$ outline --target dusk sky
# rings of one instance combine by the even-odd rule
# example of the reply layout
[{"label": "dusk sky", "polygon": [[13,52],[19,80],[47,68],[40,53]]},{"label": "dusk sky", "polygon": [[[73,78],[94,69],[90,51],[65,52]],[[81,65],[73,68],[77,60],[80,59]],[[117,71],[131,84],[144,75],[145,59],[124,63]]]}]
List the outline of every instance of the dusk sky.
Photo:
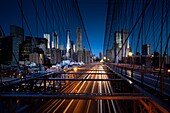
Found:
[{"label": "dusk sky", "polygon": [[[43,34],[46,33],[52,34],[53,31],[56,31],[59,35],[59,43],[65,45],[66,45],[66,30],[70,30],[70,36],[72,41],[76,42],[76,28],[81,27],[83,31],[83,47],[85,46],[87,50],[90,50],[86,36],[81,21],[80,16],[76,7],[76,3],[71,0],[5,0],[1,0],[0,8],[0,12],[1,16],[0,19],[0,23],[6,35],[9,35],[9,26],[12,24],[22,27],[22,21],[21,10],[18,4],[18,1],[20,5],[23,1],[23,11],[28,25],[31,33],[29,31],[25,21],[23,23],[25,32],[25,36],[33,35],[35,37],[43,37]],[[144,16],[140,16],[143,10],[145,4],[147,0],[142,1],[130,0],[117,1],[115,11],[113,14],[114,8],[113,9],[114,3],[110,3],[110,20],[108,21],[108,25],[112,25],[112,30],[106,33],[112,35],[108,37],[107,36],[105,46],[109,47],[104,49],[111,49],[113,46],[114,32],[119,30],[125,29],[129,32],[131,32],[129,36],[129,42],[133,53],[141,52],[142,44],[151,44],[151,52],[156,51],[160,52],[160,40],[161,32],[162,30],[163,42],[163,48],[164,50],[167,41],[167,37],[169,33],[170,28],[169,24],[170,22],[170,18],[168,18],[169,13],[169,8],[170,4],[169,0],[165,0],[163,13],[164,17],[163,29],[161,29],[162,23],[162,8],[163,4],[161,0],[152,0],[146,9]],[[79,5],[80,11],[84,25],[86,31],[93,54],[99,57],[99,52],[103,51],[106,22],[107,14],[108,0],[77,0]],[[36,19],[36,15],[35,6],[32,4],[36,1],[39,18]],[[114,15],[112,20],[114,20],[112,24],[111,23],[112,14]],[[54,16],[52,15],[52,11],[51,6],[54,11]],[[131,7],[134,2],[134,8]],[[46,11],[44,10],[46,6]],[[47,11],[48,15],[45,13]],[[132,30],[133,26],[135,28]],[[35,25],[38,24],[38,27]],[[115,2],[114,0],[111,2]],[[108,41],[107,39],[110,38]],[[54,27],[54,29],[51,28]]]},{"label": "dusk sky", "polygon": [[[94,55],[99,56],[99,52],[103,51],[103,47],[104,37],[105,28],[107,9],[107,1],[105,0],[78,0],[78,2],[81,14],[88,37],[91,47],[93,54],[96,54]],[[5,0],[1,0],[0,9],[1,18],[0,19],[0,24],[2,27],[5,33],[5,35],[9,35],[9,27],[11,24],[20,26],[21,27],[22,26],[21,11],[17,2],[17,0]],[[31,32],[33,36],[37,36],[36,34],[35,21],[35,11],[32,4],[31,0],[23,0],[23,11],[26,17],[26,19],[30,28]],[[42,8],[42,3],[39,3],[42,1],[38,0],[40,1],[37,1],[38,12],[40,16],[44,13],[44,10],[40,9]],[[24,24],[25,36],[28,35],[30,35],[26,26],[26,25],[25,21]],[[39,26],[39,31],[38,36],[40,37],[44,36],[43,35],[41,31],[42,31]],[[87,42],[84,43],[86,43],[85,45],[88,50],[87,43]],[[45,21],[43,16],[41,21]],[[50,10],[48,6],[47,7],[47,11]],[[20,2],[21,4],[21,0],[18,0]],[[40,27],[40,21],[38,24],[39,24]],[[83,41],[86,41],[84,38]],[[42,0],[46,2],[48,1]],[[59,0],[58,0],[59,2],[61,1]],[[44,22],[42,23],[45,24]],[[70,23],[73,24],[75,23]],[[60,26],[61,27],[62,23]]]},{"label": "dusk sky", "polygon": [[93,53],[98,56],[99,52],[102,52],[103,50],[104,37],[105,29],[106,20],[107,12],[107,0],[78,0],[79,2],[80,7],[82,16],[84,21],[85,25],[89,38]]}]

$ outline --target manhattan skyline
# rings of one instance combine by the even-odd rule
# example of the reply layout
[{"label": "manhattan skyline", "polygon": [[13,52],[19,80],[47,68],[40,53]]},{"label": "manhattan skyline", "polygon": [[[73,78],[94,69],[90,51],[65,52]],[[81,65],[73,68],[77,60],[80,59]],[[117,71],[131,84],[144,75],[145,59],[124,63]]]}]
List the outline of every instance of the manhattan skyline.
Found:
[{"label": "manhattan skyline", "polygon": [[[10,2],[8,1],[5,0],[1,1],[1,9],[0,14],[1,12],[2,17],[0,20],[0,24],[5,33],[5,35],[9,35],[9,26],[12,25],[16,25],[22,27],[23,25],[25,33],[25,36],[29,36],[32,35],[35,37],[43,37],[43,34],[49,34],[52,36],[53,31],[54,32],[50,26],[50,22],[49,21],[45,22],[48,18],[44,19],[46,15],[45,14],[45,10],[40,10],[40,8],[43,8],[43,3],[39,3],[43,1],[37,1],[36,3],[41,5],[37,5],[38,15],[43,17],[41,20],[43,24],[43,26],[41,24],[39,19],[36,20],[37,17],[35,11],[33,2],[26,0],[27,1],[22,1],[18,0],[10,1],[12,3],[8,4]],[[94,54],[99,57],[99,52],[103,51],[104,33],[105,25],[107,9],[107,1],[101,0],[98,1],[94,0],[92,1],[88,0],[78,0],[78,4],[80,8],[80,12],[83,19],[85,29],[86,29],[87,34],[93,54]],[[81,27],[81,24],[78,25],[73,28],[72,28],[75,23],[76,20],[72,21],[73,18],[69,17],[72,19],[68,20],[64,20],[66,21],[70,21],[70,23],[69,22],[65,22],[61,23],[61,20],[57,20],[60,21],[60,25],[56,24],[56,20],[55,22],[52,18],[49,20],[54,21],[54,29],[59,35],[59,42],[66,46],[66,41],[64,41],[64,37],[66,40],[66,30],[70,30],[70,40],[73,40],[75,44],[76,42],[76,27]],[[24,15],[26,19],[25,23],[24,18],[22,21],[22,15],[18,4],[17,1],[19,1],[19,4],[23,3],[22,4]],[[83,43],[84,43],[82,47],[86,46],[87,49],[89,49],[87,42],[85,34],[83,34]],[[51,11],[51,10],[48,5],[51,5],[47,3],[47,6],[46,4],[48,14],[50,15]],[[30,28],[31,34],[29,31],[26,24],[27,21],[27,23]],[[57,1],[56,4],[63,4],[61,1]],[[76,13],[71,11],[69,12],[71,16],[71,14],[75,14]],[[71,24],[68,26],[71,26],[71,28],[65,25],[66,23]],[[44,28],[46,32],[45,33],[43,32],[43,27],[44,27]],[[37,31],[36,24],[38,24],[38,29]],[[65,30],[63,30],[62,24],[65,28]],[[44,3],[46,2],[48,1],[44,1]],[[60,11],[61,9],[62,7],[60,7]],[[65,14],[65,15],[69,15],[69,14]],[[65,9],[64,4],[63,6]],[[78,19],[78,16],[74,16],[77,17]],[[55,8],[54,5],[53,8]],[[60,17],[62,16],[61,14]],[[37,23],[35,22],[38,21]]]}]

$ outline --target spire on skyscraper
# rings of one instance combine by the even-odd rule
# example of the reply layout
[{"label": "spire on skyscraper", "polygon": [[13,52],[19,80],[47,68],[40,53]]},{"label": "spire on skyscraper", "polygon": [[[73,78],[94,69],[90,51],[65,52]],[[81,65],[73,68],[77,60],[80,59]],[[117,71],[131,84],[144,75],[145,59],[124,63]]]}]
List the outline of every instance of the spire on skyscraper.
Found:
[{"label": "spire on skyscraper", "polygon": [[66,33],[68,34],[66,36],[67,40],[66,45],[67,43],[66,48],[66,57],[69,58],[69,54],[70,46],[70,31],[68,29]]}]

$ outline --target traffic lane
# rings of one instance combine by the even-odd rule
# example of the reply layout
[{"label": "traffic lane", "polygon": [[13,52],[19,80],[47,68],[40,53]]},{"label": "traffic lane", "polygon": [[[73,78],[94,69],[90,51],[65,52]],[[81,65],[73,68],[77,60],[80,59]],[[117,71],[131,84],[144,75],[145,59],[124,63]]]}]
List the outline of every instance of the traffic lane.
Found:
[{"label": "traffic lane", "polygon": [[[108,113],[116,112],[115,105],[113,100],[105,100],[104,103],[104,111]],[[103,88],[105,93],[111,93],[111,89],[110,91],[111,87],[109,87],[109,81],[105,81],[103,82],[104,84],[103,83],[104,88]],[[106,75],[103,76],[106,78],[108,78],[108,76]]]},{"label": "traffic lane", "polygon": [[[63,103],[59,103],[61,104],[53,111],[56,112],[66,112],[69,108],[73,102],[73,100],[67,100],[65,99],[61,102]],[[70,92],[73,93],[79,93],[85,84],[86,81],[78,81],[80,82],[76,81],[79,83],[75,86],[77,87],[72,86],[70,86],[75,88]],[[87,75],[87,79],[91,76]],[[74,108],[76,105],[72,105],[73,107]],[[71,109],[71,110],[68,111],[72,111],[75,109]],[[75,103],[77,104],[77,102]]]},{"label": "traffic lane", "polygon": [[[89,111],[82,111],[82,107],[83,109],[86,109],[86,107],[89,107],[88,103],[89,104],[89,102],[90,100],[79,100],[78,105],[77,102],[73,101],[71,102],[72,106],[70,105],[71,106],[70,109],[68,110],[69,112],[72,111],[73,109],[75,109],[75,107],[74,107],[76,105],[80,107],[76,107],[76,108],[81,108],[81,109],[76,109],[76,111],[75,112],[89,112]],[[84,84],[87,84],[83,86],[86,87],[86,90],[83,90],[83,87],[82,87],[80,92],[82,92],[83,91],[84,93],[89,93],[89,91],[92,93],[97,93],[97,91],[96,92],[91,92],[90,90],[91,90],[91,87],[92,85],[91,84],[93,84],[94,82],[91,81],[84,81]],[[90,76],[90,78],[96,78],[96,75],[93,74],[93,75],[89,75]],[[95,85],[97,82],[95,81]],[[94,110],[97,110],[95,109],[93,110],[94,113]],[[87,91],[87,88],[89,91]],[[96,103],[98,102],[95,101]],[[86,85],[88,85],[87,87]],[[95,108],[93,107],[93,108]],[[95,105],[96,105],[96,104]]]},{"label": "traffic lane", "polygon": [[[94,113],[94,111],[98,112],[98,105],[97,107],[98,101],[96,100],[89,100],[88,103],[87,109],[87,113]],[[93,88],[89,88],[86,90],[92,90],[89,92],[94,93],[98,93],[98,87],[97,89],[98,85],[98,82],[96,81],[94,81],[92,87]],[[98,75],[96,75],[95,78],[98,78]]]},{"label": "traffic lane", "polygon": [[[79,113],[80,112],[85,113],[89,113],[90,111],[89,112],[89,107],[91,103],[91,100],[79,100],[79,102],[77,104],[76,108],[74,109],[74,113]],[[87,85],[85,89],[86,90],[82,90],[83,93],[94,93],[93,90],[94,92],[94,88],[96,81],[87,81]],[[96,78],[96,75],[92,74],[94,75],[90,75],[92,79],[93,78]],[[93,112],[96,112],[94,109]]]},{"label": "traffic lane", "polygon": [[[89,113],[95,113],[93,111],[99,112],[98,111],[98,100],[90,100],[90,104],[88,108]],[[92,88],[92,93],[98,93],[98,81],[94,81],[93,90]],[[98,77],[100,76],[96,75],[97,78],[100,78]]]},{"label": "traffic lane", "polygon": [[[42,106],[41,110],[37,111],[40,113],[40,112],[44,112],[44,113],[52,111],[56,109],[56,105],[57,106],[60,104],[58,103],[64,100],[51,100],[46,103],[48,104],[46,104],[43,106]],[[69,93],[70,92],[73,90],[77,83],[75,82],[71,84],[62,90],[61,92]]]},{"label": "traffic lane", "polygon": [[[36,111],[40,113],[44,112],[44,113],[48,112],[52,111],[51,112],[55,110],[57,105],[58,107],[59,105],[59,101],[60,103],[64,100],[51,100],[47,102],[48,103],[43,106],[41,106],[43,107],[39,110]],[[73,90],[75,87],[79,82],[80,81],[75,81],[77,82],[73,82],[64,88],[61,92],[66,93],[70,93],[70,92],[74,93]],[[85,78],[89,75],[84,74],[80,77],[83,78]],[[69,103],[69,101],[64,102],[67,103]]]},{"label": "traffic lane", "polygon": [[[73,112],[77,107],[75,108],[75,106],[79,106],[82,105],[81,107],[82,107],[82,109],[80,110],[81,112],[81,113],[83,108],[85,109],[83,105],[85,104],[82,103],[81,102],[83,102],[86,103],[87,102],[87,100],[84,101],[83,100],[79,100],[77,103],[76,101],[72,100],[71,104],[68,109],[66,110],[69,111],[69,112],[72,111]],[[89,81],[83,81],[83,84],[80,89],[80,88],[78,93],[87,93],[86,89],[87,89],[90,83],[92,83],[92,81],[89,82]],[[93,76],[89,75],[89,79],[93,78]],[[81,104],[80,103],[81,103]],[[78,112],[78,111],[77,112]]]},{"label": "traffic lane", "polygon": [[[66,111],[73,112],[75,108],[75,107],[79,101],[79,99],[77,103],[77,101],[74,100],[76,99],[72,99],[68,105],[65,109],[64,112],[68,112]],[[82,85],[78,91],[77,93],[82,93],[82,88],[87,86],[86,85],[86,83],[85,85],[86,81],[84,81]]]},{"label": "traffic lane", "polygon": [[[75,85],[76,84],[79,82],[75,82],[74,84],[68,86],[68,88],[66,88],[60,92],[71,92]],[[79,78],[83,78],[84,77],[89,75],[83,75]],[[58,105],[54,105],[57,101],[55,101],[54,100],[53,105],[56,106]],[[65,103],[70,103],[69,102],[69,101],[65,101]],[[66,105],[68,104],[64,104]],[[52,107],[54,108],[56,107]],[[66,91],[66,89],[67,89],[67,90]],[[63,100],[62,99],[62,101],[63,101]]]}]

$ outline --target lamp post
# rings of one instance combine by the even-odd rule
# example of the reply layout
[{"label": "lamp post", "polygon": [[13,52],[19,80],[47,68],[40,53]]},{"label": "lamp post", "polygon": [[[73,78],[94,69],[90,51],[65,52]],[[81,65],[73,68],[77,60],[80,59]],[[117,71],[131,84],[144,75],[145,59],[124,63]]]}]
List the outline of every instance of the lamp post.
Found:
[{"label": "lamp post", "polygon": [[106,57],[105,56],[103,57],[104,61],[106,61]]},{"label": "lamp post", "polygon": [[151,57],[151,64],[154,68],[155,65],[154,64],[155,61],[154,58],[154,54],[152,54]]},{"label": "lamp post", "polygon": [[128,54],[130,58],[130,63],[132,66],[132,56],[133,54],[131,50],[130,50]]},{"label": "lamp post", "polygon": [[[128,54],[130,58],[130,62],[131,68],[132,66],[132,56],[133,54],[131,50],[130,50]],[[133,80],[133,69],[132,67],[131,70],[131,77]]]}]

